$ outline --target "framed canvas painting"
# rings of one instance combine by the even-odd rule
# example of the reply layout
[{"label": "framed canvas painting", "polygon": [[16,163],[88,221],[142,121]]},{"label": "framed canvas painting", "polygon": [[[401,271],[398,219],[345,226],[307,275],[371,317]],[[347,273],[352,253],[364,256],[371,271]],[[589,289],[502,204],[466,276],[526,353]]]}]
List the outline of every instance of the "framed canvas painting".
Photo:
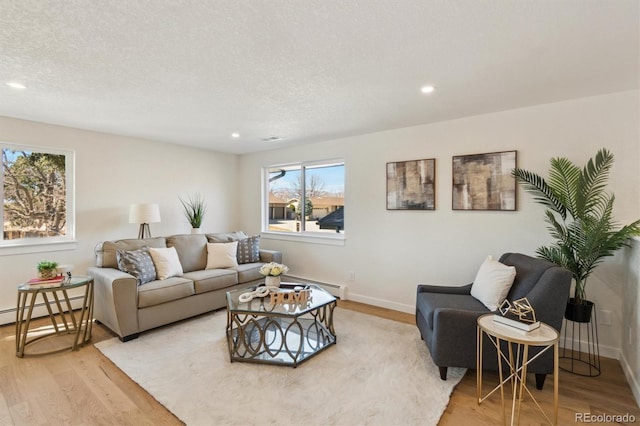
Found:
[{"label": "framed canvas painting", "polygon": [[386,164],[387,194],[387,210],[435,210],[435,159],[423,159],[398,162],[390,162]]},{"label": "framed canvas painting", "polygon": [[506,151],[492,153],[457,156],[453,157],[452,173],[453,177],[452,198],[452,210],[487,210],[514,211],[516,207],[516,179],[510,174],[516,166],[517,151]]}]

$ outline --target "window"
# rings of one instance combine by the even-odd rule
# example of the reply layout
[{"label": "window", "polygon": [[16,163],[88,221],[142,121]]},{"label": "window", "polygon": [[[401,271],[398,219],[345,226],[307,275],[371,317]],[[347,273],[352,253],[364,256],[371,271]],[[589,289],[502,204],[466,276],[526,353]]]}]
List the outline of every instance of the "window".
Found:
[{"label": "window", "polygon": [[285,233],[293,235],[297,233],[314,234],[344,234],[345,230],[344,215],[345,201],[344,192],[344,161],[325,161],[321,162],[289,164],[265,168],[265,209],[263,230],[267,231]]},{"label": "window", "polygon": [[20,246],[59,242],[71,242],[74,238],[73,170],[74,162],[73,152],[69,151],[9,144],[0,142],[0,148],[2,156],[2,172],[0,176],[0,189],[3,201],[2,205],[3,229],[0,246]]}]

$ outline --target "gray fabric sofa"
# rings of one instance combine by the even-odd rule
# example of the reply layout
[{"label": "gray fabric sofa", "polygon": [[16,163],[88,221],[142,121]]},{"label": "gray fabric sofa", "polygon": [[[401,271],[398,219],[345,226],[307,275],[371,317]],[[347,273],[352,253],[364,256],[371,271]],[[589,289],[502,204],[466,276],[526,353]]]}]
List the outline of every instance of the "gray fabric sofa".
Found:
[{"label": "gray fabric sofa", "polygon": [[[193,234],[141,239],[129,239],[101,242],[96,248],[96,265],[88,269],[87,274],[94,278],[94,318],[116,333],[123,342],[138,337],[139,333],[180,320],[225,307],[227,291],[238,288],[244,288],[263,281],[264,277],[259,274],[260,267],[267,262],[282,262],[282,252],[259,249],[260,262],[240,264],[236,267],[219,269],[205,269],[207,265],[207,242],[227,242],[246,238],[245,233],[239,232],[213,234]],[[152,281],[139,286],[135,277],[118,269],[116,254],[117,250],[137,250],[144,246],[158,248],[175,247],[183,270],[183,275]]]},{"label": "gray fabric sofa", "polygon": [[[447,367],[476,368],[477,317],[490,312],[482,303],[469,294],[472,284],[459,287],[417,285],[416,322],[422,338],[426,343],[434,362],[440,369],[441,378],[446,381]],[[547,261],[516,253],[504,253],[499,260],[502,264],[516,267],[516,278],[506,298],[511,301],[524,297],[528,299],[535,311],[537,319],[550,325],[557,330],[561,330],[563,315],[569,295],[572,276],[569,271]],[[547,351],[529,365],[528,372],[535,373],[537,389],[542,389],[546,375],[553,373],[553,351]],[[483,368],[493,370],[498,368],[496,349],[487,338],[483,343]],[[530,358],[536,355],[541,349],[531,347]]]}]

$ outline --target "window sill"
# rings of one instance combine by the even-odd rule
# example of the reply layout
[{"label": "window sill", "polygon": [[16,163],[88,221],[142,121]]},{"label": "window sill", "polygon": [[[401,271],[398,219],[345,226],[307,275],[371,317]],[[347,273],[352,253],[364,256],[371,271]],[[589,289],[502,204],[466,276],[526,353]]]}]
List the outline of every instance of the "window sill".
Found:
[{"label": "window sill", "polygon": [[289,241],[305,243],[339,246],[344,246],[346,238],[343,234],[329,235],[331,234],[317,234],[303,233],[297,234],[291,233],[291,234],[275,232],[264,231],[260,233],[261,238],[275,240]]},{"label": "window sill", "polygon": [[4,256],[24,254],[51,252],[74,250],[77,248],[77,240],[71,240],[69,241],[64,241],[33,243],[26,243],[11,245],[0,245],[0,256]]}]

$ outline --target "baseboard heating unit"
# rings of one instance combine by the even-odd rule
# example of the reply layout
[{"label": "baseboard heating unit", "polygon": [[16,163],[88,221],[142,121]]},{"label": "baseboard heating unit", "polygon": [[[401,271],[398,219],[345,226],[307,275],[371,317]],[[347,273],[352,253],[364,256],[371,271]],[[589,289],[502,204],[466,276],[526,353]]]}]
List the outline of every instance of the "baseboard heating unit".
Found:
[{"label": "baseboard heating unit", "polygon": [[302,283],[314,284],[324,289],[332,295],[346,301],[347,291],[347,286],[343,284],[326,283],[289,275],[285,275],[282,280],[283,282]]}]

